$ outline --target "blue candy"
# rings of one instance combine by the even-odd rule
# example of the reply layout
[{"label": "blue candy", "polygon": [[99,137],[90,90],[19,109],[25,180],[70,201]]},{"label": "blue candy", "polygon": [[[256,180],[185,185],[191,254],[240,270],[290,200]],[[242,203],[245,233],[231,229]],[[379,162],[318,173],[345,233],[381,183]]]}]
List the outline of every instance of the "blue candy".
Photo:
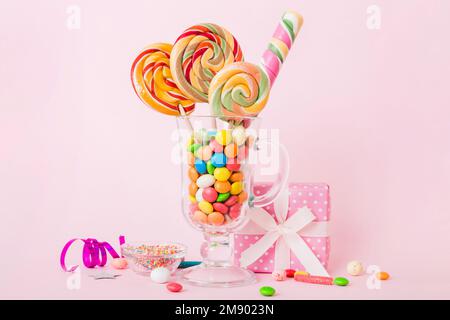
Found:
[{"label": "blue candy", "polygon": [[226,164],[226,156],[222,153],[215,153],[211,158],[211,162],[213,166],[217,168],[218,167],[224,167]]},{"label": "blue candy", "polygon": [[198,173],[202,174],[206,173],[207,169],[206,163],[200,159],[196,159],[194,165]]}]

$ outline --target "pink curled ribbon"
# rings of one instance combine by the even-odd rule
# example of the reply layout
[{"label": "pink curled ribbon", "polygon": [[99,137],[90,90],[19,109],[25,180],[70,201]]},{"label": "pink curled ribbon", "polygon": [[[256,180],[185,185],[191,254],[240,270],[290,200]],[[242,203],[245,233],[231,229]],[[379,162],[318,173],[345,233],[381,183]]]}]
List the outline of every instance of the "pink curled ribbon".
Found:
[{"label": "pink curled ribbon", "polygon": [[[68,269],[65,264],[65,257],[70,247],[75,241],[80,240],[84,242],[82,257],[83,257],[83,264],[88,268],[93,268],[97,266],[102,267],[106,265],[107,259],[107,251],[114,258],[119,258],[121,257],[108,242],[100,242],[95,239],[91,238],[84,239],[76,238],[67,242],[62,250],[60,258],[60,264],[63,270],[67,272],[73,272],[78,268],[78,264]],[[125,243],[125,237],[120,235],[119,240],[119,244],[121,245]]]}]

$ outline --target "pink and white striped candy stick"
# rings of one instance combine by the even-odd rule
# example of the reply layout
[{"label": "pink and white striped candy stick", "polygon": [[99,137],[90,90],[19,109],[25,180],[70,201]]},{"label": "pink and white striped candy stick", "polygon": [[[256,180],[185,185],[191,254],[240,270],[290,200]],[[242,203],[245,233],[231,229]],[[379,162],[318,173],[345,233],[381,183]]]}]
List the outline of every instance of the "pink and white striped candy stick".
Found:
[{"label": "pink and white striped candy stick", "polygon": [[289,10],[284,13],[277,27],[267,48],[263,54],[261,61],[261,66],[266,72],[270,80],[271,87],[277,77],[282,65],[284,62],[295,39],[303,23],[303,17],[295,11]]}]

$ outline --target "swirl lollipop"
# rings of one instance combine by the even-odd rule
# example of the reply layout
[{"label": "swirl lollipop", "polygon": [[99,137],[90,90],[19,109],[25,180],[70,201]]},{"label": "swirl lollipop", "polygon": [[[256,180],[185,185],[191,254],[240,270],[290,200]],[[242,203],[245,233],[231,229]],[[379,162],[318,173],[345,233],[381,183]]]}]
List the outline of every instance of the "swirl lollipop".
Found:
[{"label": "swirl lollipop", "polygon": [[236,63],[226,66],[220,71],[217,74],[211,82],[209,89],[209,101],[213,114],[217,116],[256,116],[265,106],[268,100],[270,90],[289,51],[293,42],[297,35],[303,23],[303,18],[297,13],[293,11],[287,11],[283,15],[267,48],[263,55],[261,63],[259,66],[247,62]]},{"label": "swirl lollipop", "polygon": [[256,65],[250,63],[238,62],[230,65],[217,74],[211,83],[209,91],[209,101],[212,109],[212,113],[217,116],[252,116],[256,115],[263,109],[267,102],[270,90],[270,81],[263,69]]},{"label": "swirl lollipop", "polygon": [[179,36],[174,45],[171,53],[170,66],[174,81],[183,93],[192,100],[196,102],[208,102],[208,90],[212,79],[222,68],[234,62],[242,61],[243,59],[241,48],[235,38],[226,29],[214,24],[209,23],[196,25],[187,29]]},{"label": "swirl lollipop", "polygon": [[164,114],[177,116],[191,113],[195,107],[195,103],[182,94],[173,80],[170,68],[170,53],[173,45],[163,43],[156,43],[150,45],[143,49],[134,61],[131,70],[131,79],[135,92],[146,105]]}]

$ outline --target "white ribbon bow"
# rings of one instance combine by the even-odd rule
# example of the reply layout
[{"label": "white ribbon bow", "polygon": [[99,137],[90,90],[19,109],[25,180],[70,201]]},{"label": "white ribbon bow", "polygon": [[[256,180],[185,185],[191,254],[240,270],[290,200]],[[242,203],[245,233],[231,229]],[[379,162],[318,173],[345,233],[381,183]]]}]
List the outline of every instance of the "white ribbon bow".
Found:
[{"label": "white ribbon bow", "polygon": [[323,265],[300,236],[313,237],[324,237],[328,236],[327,228],[328,222],[312,222],[316,218],[311,211],[306,206],[298,210],[294,213],[286,220],[289,208],[289,193],[286,187],[280,194],[274,203],[274,209],[278,224],[275,220],[268,212],[261,208],[250,208],[246,216],[251,220],[239,231],[239,234],[265,234],[258,241],[241,253],[240,262],[241,266],[246,267],[254,262],[259,258],[276,242],[275,247],[274,270],[284,270],[290,268],[290,251],[300,260],[306,271],[313,275],[324,276],[330,276]]}]

